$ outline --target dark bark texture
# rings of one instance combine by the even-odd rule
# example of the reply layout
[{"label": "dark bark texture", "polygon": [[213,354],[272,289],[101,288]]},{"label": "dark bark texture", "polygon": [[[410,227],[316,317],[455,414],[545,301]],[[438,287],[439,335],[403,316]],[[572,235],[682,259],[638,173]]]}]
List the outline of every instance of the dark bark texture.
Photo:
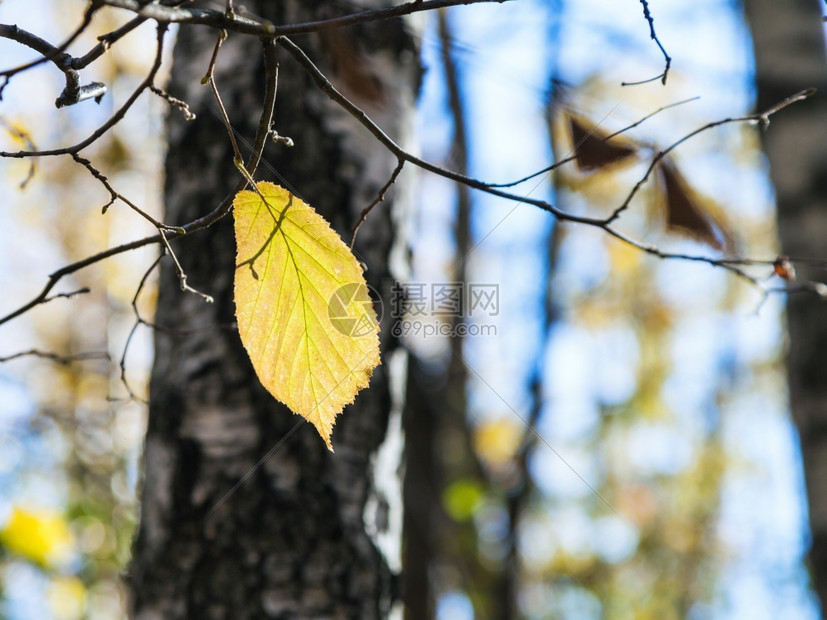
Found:
[{"label": "dark bark texture", "polygon": [[[336,453],[329,453],[314,428],[278,403],[260,386],[234,327],[232,289],[236,249],[230,216],[211,228],[173,242],[190,285],[215,297],[214,305],[181,291],[171,260],[163,260],[156,323],[182,332],[156,331],[139,532],[128,576],[134,617],[142,619],[351,618],[386,618],[397,597],[398,548],[393,552],[398,528],[394,454],[389,425],[398,432],[399,389],[391,371],[401,354],[382,321],[382,365],[375,371],[371,384],[339,418],[332,437]],[[343,237],[389,177],[396,162],[365,130],[326,98],[288,55],[279,50],[280,69],[274,128],[295,142],[294,148],[269,143],[257,176],[289,187],[333,223]],[[176,109],[169,114],[165,222],[178,225],[207,214],[228,194],[239,179],[229,141],[208,86],[200,85],[218,34],[207,28],[182,26],[177,39],[169,93],[188,102],[198,119],[187,123]],[[338,88],[402,143],[413,108],[419,59],[406,23],[398,20],[295,38]],[[252,144],[265,90],[261,41],[232,34],[222,47],[216,70],[217,83],[236,131]],[[399,241],[399,188],[376,208],[361,229],[355,250],[367,266],[368,283],[384,293],[392,288],[389,255]],[[276,23],[309,21],[334,14],[333,3],[303,0],[245,1],[245,8]],[[380,487],[382,475],[392,480],[388,491]]]},{"label": "dark bark texture", "polygon": [[[827,90],[827,60],[820,2],[816,0],[745,0],[745,11],[752,30],[755,53],[759,111],[804,88],[817,87],[816,95],[775,115],[762,137],[776,193],[782,251],[790,256],[827,259]],[[792,416],[799,430],[808,496],[812,542],[810,560],[814,586],[824,608],[827,603],[827,302],[812,293],[799,293],[788,296],[787,313],[789,329],[788,366]],[[799,281],[823,281],[827,275],[824,269],[797,263]]]}]

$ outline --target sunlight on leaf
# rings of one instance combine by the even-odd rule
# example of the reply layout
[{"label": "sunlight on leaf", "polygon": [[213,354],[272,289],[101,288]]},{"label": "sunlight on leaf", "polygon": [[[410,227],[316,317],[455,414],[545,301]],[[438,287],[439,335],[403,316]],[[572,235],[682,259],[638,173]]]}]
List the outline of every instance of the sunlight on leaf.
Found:
[{"label": "sunlight on leaf", "polygon": [[313,424],[332,451],[330,437],[336,417],[368,383],[373,370],[379,363],[378,322],[370,300],[360,264],[330,225],[308,205],[283,188],[267,182],[258,182],[258,192],[243,190],[236,195],[234,205],[237,257],[235,280],[236,314],[240,336],[260,380],[273,396]]}]

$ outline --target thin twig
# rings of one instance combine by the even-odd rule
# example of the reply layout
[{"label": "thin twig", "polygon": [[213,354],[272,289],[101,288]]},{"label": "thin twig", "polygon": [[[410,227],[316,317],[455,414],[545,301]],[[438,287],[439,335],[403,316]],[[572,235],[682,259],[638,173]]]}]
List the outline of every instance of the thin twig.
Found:
[{"label": "thin twig", "polygon": [[120,379],[131,400],[141,402],[145,402],[137,397],[129,384],[126,375],[126,356],[133,337],[140,324],[146,324],[146,322],[141,316],[137,304],[139,298],[151,273],[156,269],[164,255],[162,251],[145,272],[139,283],[131,302],[131,306],[135,317],[135,321],[126,340],[119,363],[120,371]]},{"label": "thin twig", "polygon": [[99,58],[118,40],[145,22],[146,18],[140,17],[136,17],[121,27],[109,33],[98,37],[99,43],[91,50],[83,56],[75,58],[70,63],[72,68],[78,70],[84,68]]},{"label": "thin twig", "polygon": [[106,352],[91,352],[63,355],[51,352],[47,352],[36,349],[31,349],[2,357],[0,357],[0,363],[3,363],[25,357],[36,357],[51,360],[62,365],[68,365],[74,362],[98,359],[109,360],[111,356]]},{"label": "thin twig", "polygon": [[[4,127],[11,135],[24,142],[30,150],[37,150],[36,146],[32,140],[30,135],[25,131],[16,127],[0,118],[0,126]],[[25,178],[19,183],[19,189],[25,189],[29,182],[34,177],[36,170],[36,161],[33,157],[29,162],[29,169]]]},{"label": "thin twig", "polygon": [[164,90],[156,86],[152,85],[149,90],[166,101],[168,104],[181,110],[187,121],[196,120],[196,114],[192,112],[188,104],[185,102],[172,96]]},{"label": "thin twig", "polygon": [[73,291],[58,293],[54,295],[47,297],[43,300],[43,304],[59,298],[71,298],[83,294],[87,294],[91,292],[91,289],[88,287],[83,287]]},{"label": "thin twig", "polygon": [[405,160],[400,158],[397,165],[389,179],[381,189],[375,199],[366,207],[361,211],[359,219],[353,226],[350,246],[354,247],[356,236],[360,228],[373,208],[385,199],[385,194],[395,182],[404,167]]},{"label": "thin twig", "polygon": [[49,275],[47,282],[41,292],[31,300],[15,310],[0,318],[0,325],[12,320],[37,306],[64,295],[48,296],[51,291],[62,278],[86,267],[116,255],[142,247],[150,244],[159,242],[158,235],[145,238],[111,248],[65,266]]},{"label": "thin twig", "polygon": [[[614,110],[614,107],[610,112],[605,115],[600,121],[593,126],[590,130],[574,147],[570,149],[566,156],[560,160],[536,172],[515,181],[506,183],[486,184],[492,188],[504,188],[513,187],[543,174],[548,173],[576,159],[575,153],[580,145],[582,145],[588,138],[592,137],[594,133],[603,122]],[[603,138],[604,142],[612,138],[636,127],[657,114],[670,108],[698,99],[698,97],[688,99],[663,106],[652,112],[635,122]]]},{"label": "thin twig", "polygon": [[628,208],[631,201],[641,188],[648,180],[657,165],[666,155],[691,138],[710,129],[727,124],[736,123],[759,123],[767,126],[770,116],[789,106],[810,96],[816,92],[814,88],[809,88],[794,94],[764,111],[739,117],[730,117],[708,123],[688,133],[664,149],[655,153],[646,171],[642,177],[631,190],[624,201],[604,220],[606,227],[619,218],[622,213]]},{"label": "thin twig", "polygon": [[224,124],[231,142],[234,154],[234,163],[245,178],[246,183],[239,187],[238,192],[249,182],[255,189],[253,176],[260,162],[267,138],[271,133],[278,82],[278,71],[279,67],[276,57],[276,49],[274,38],[263,38],[266,83],[265,98],[257,130],[256,141],[246,165],[236,139],[236,134],[220,95],[215,79],[214,70],[220,48],[227,35],[226,31],[221,31],[216,43],[206,74],[202,81],[209,84],[218,107],[218,115]]},{"label": "thin twig", "polygon": [[267,142],[267,138],[272,134],[272,129],[278,85],[279,65],[276,56],[276,44],[274,38],[262,39],[265,71],[265,93],[262,111],[259,121],[255,142],[245,168],[251,176],[255,174],[262,157],[263,151]]},{"label": "thin twig", "polygon": [[218,106],[220,118],[224,124],[230,139],[231,144],[234,154],[234,161],[235,165],[251,185],[255,186],[252,176],[244,165],[243,159],[235,137],[235,133],[217,87],[215,79],[214,71],[221,45],[228,35],[226,30],[220,30],[206,74],[202,79],[202,83],[209,84],[215,100]]},{"label": "thin twig", "polygon": [[603,139],[606,141],[630,130],[637,127],[647,120],[664,111],[681,105],[695,101],[700,99],[700,96],[693,97],[665,105],[646,115],[637,121],[615,132],[610,134]]},{"label": "thin twig", "polygon": [[182,232],[182,228],[171,226],[161,223],[114,189],[110,183],[107,177],[94,167],[89,160],[81,157],[74,152],[72,155],[73,160],[86,168],[94,178],[101,182],[110,195],[110,201],[101,208],[104,215],[116,200],[120,200],[153,225],[158,231]]},{"label": "thin twig", "polygon": [[191,293],[200,297],[207,303],[214,303],[214,298],[207,294],[203,293],[192,287],[187,282],[187,276],[170,245],[169,241],[164,233],[160,233],[159,237],[164,246],[174,262],[178,278],[181,291]]},{"label": "thin twig", "polygon": [[654,26],[654,21],[650,12],[647,0],[640,0],[643,10],[644,16],[649,25],[650,33],[650,38],[654,40],[663,55],[665,62],[665,67],[663,72],[655,77],[635,82],[622,82],[621,86],[630,86],[639,85],[659,80],[664,85],[666,84],[668,73],[670,69],[672,60],[661,43],[656,33]]}]

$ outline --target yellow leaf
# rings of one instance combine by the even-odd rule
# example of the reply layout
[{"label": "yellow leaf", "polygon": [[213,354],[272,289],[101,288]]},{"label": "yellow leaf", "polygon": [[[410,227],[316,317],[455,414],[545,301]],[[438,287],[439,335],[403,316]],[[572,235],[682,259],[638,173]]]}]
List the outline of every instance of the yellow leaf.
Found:
[{"label": "yellow leaf", "polygon": [[15,507],[6,523],[0,532],[0,543],[9,550],[42,566],[57,566],[68,560],[71,554],[74,539],[67,523],[58,513],[47,510],[28,510]]},{"label": "yellow leaf", "polygon": [[312,423],[332,451],[330,437],[336,417],[368,383],[373,370],[379,363],[378,323],[370,300],[360,264],[330,225],[308,205],[283,188],[267,182],[258,182],[257,192],[244,190],[235,195],[234,205],[237,257],[235,280],[236,314],[240,336],[260,380],[273,396]]}]

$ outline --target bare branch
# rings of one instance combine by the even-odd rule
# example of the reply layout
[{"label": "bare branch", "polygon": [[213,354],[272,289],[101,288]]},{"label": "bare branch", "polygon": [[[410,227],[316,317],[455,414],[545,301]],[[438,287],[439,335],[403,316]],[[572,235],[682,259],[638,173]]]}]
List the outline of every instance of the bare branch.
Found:
[{"label": "bare branch", "polygon": [[99,43],[84,56],[75,58],[70,63],[72,68],[78,70],[84,68],[99,58],[118,40],[146,21],[146,18],[140,17],[136,17],[123,26],[107,34],[98,37]]},{"label": "bare branch", "polygon": [[66,355],[62,355],[51,352],[46,352],[36,349],[29,350],[20,352],[6,356],[0,358],[0,363],[3,363],[25,357],[36,357],[51,360],[62,365],[68,365],[74,362],[98,359],[105,360],[109,360],[111,356],[106,352],[89,352]]},{"label": "bare branch", "polygon": [[606,141],[639,126],[645,121],[666,110],[695,101],[700,99],[700,96],[696,96],[662,106],[631,124],[617,131],[608,135],[605,139]]},{"label": "bare branch", "polygon": [[111,248],[88,257],[80,261],[65,266],[49,275],[47,283],[38,295],[28,302],[17,309],[0,318],[0,326],[37,306],[48,302],[55,298],[71,296],[66,294],[61,294],[50,297],[48,295],[57,283],[64,277],[110,257],[160,241],[157,235],[149,237]]},{"label": "bare branch", "polygon": [[809,88],[794,94],[764,111],[739,117],[730,117],[708,123],[688,133],[663,150],[656,153],[642,178],[637,182],[621,205],[617,207],[605,221],[607,226],[617,219],[628,208],[631,201],[640,189],[647,181],[657,165],[666,155],[691,138],[710,129],[726,124],[737,123],[759,123],[763,126],[768,125],[770,116],[789,106],[814,94],[817,89]]},{"label": "bare branch", "polygon": [[340,105],[358,121],[397,158],[411,163],[423,169],[443,177],[495,196],[535,206],[551,213],[561,221],[569,221],[592,225],[600,225],[602,219],[579,216],[565,212],[545,201],[502,191],[480,181],[433,164],[415,156],[400,147],[357,106],[338,91],[301,49],[286,37],[280,37],[276,41],[293,56],[308,72],[323,92]]},{"label": "bare branch", "polygon": [[[66,266],[50,275],[42,291],[32,300],[0,319],[0,325],[56,297],[77,294],[69,293],[48,297],[49,293],[63,277],[115,255],[154,243],[162,243],[176,262],[182,288],[204,296],[186,285],[186,279],[168,242],[179,236],[207,228],[231,211],[234,192],[225,197],[213,211],[180,227],[168,227],[150,218],[118,194],[103,175],[77,154],[119,122],[144,90],[149,89],[186,111],[187,106],[154,86],[154,79],[161,64],[164,34],[168,22],[201,23],[236,31],[267,35],[263,39],[267,77],[265,100],[254,147],[246,165],[240,165],[251,177],[260,162],[266,140],[272,133],[272,120],[278,80],[278,65],[275,59],[275,45],[279,44],[308,72],[320,89],[358,121],[398,159],[398,166],[373,203],[364,210],[354,229],[354,236],[361,222],[394,182],[406,162],[466,186],[519,204],[526,203],[550,212],[561,222],[571,222],[600,228],[621,241],[660,258],[697,261],[726,269],[760,287],[759,281],[741,268],[747,265],[772,265],[775,261],[709,257],[664,252],[657,248],[632,239],[612,226],[637,190],[608,218],[592,218],[567,213],[545,201],[500,190],[496,187],[425,161],[403,150],[362,110],[339,92],[298,46],[285,37],[274,38],[275,26],[236,16],[229,2],[227,13],[141,3],[128,0],[93,1],[93,7],[103,4],[134,10],[139,16],[121,29],[106,36],[114,40],[148,18],[158,19],[156,57],[149,74],[120,109],[103,125],[85,140],[73,146],[49,151],[0,152],[5,157],[27,157],[68,154],[88,169],[105,186],[111,197],[123,200],[159,228],[160,234],[108,249]],[[278,32],[307,32],[396,16],[439,7],[471,3],[459,0],[415,0],[406,4],[377,11],[368,11],[311,23],[278,27]],[[655,165],[666,154],[694,135],[716,126],[733,122],[753,122],[765,124],[773,113],[812,94],[812,89],[796,94],[762,113],[710,123],[688,134],[655,156],[650,168],[636,188],[646,181]],[[211,67],[207,76],[212,85],[239,162],[241,156],[212,77]],[[102,37],[102,48],[97,47],[82,60],[102,54],[106,46]],[[236,192],[248,183],[248,178],[239,181]],[[648,20],[648,5],[643,2]],[[51,48],[60,54],[63,49]]]},{"label": "bare branch", "polygon": [[[266,77],[265,98],[254,144],[251,148],[252,152],[245,168],[248,174],[254,174],[259,164],[268,136],[272,135],[271,129],[278,84],[278,64],[275,57],[275,42],[271,39],[263,39],[264,51],[264,62]],[[230,212],[235,193],[242,190],[248,184],[245,177],[234,189],[214,210],[204,216],[184,225],[182,228],[187,234],[207,228],[225,216]],[[227,125],[229,132],[235,136],[236,132],[229,123],[226,113],[222,116],[220,112],[213,110],[216,115]],[[241,136],[236,136],[238,140],[249,146]]]},{"label": "bare branch", "polygon": [[192,112],[188,104],[185,102],[172,96],[164,90],[156,86],[152,85],[149,90],[166,101],[168,104],[181,110],[187,121],[195,120],[196,114]]},{"label": "bare branch", "polygon": [[579,216],[565,212],[545,201],[502,191],[482,182],[448,170],[415,157],[397,145],[359,108],[335,89],[323,74],[298,46],[284,36],[276,40],[283,47],[305,68],[321,89],[353,116],[400,160],[407,161],[423,169],[483,192],[522,204],[529,204],[550,212],[561,222],[577,223],[602,229],[615,238],[640,250],[663,259],[673,259],[707,263],[728,270],[761,289],[760,281],[746,272],[737,265],[758,264],[770,264],[774,261],[743,259],[739,262],[725,258],[718,259],[706,256],[665,252],[654,246],[640,242],[610,226],[628,206],[631,199],[648,179],[657,163],[667,154],[692,137],[702,132],[727,123],[740,122],[764,123],[769,116],[788,106],[813,94],[814,89],[808,89],[795,94],[765,111],[747,116],[725,119],[709,123],[687,134],[664,150],[656,154],[647,172],[630,193],[626,200],[606,219]]},{"label": "bare branch", "polygon": [[131,400],[136,400],[141,401],[135,395],[128,382],[126,375],[126,356],[133,337],[139,325],[148,323],[141,317],[137,304],[139,298],[151,273],[156,269],[164,255],[162,251],[146,271],[141,279],[131,302],[132,309],[135,316],[135,322],[126,340],[120,360],[119,364],[121,381],[125,388]]},{"label": "bare branch", "polygon": [[70,298],[78,295],[91,293],[91,289],[87,287],[82,287],[82,288],[72,291],[60,293],[47,297],[43,300],[43,304],[59,298]]},{"label": "bare branch", "polygon": [[246,170],[243,166],[243,161],[228,114],[222,100],[215,81],[214,71],[221,45],[227,39],[227,31],[221,30],[218,36],[208,67],[205,77],[202,79],[202,83],[207,83],[210,87],[219,109],[220,113],[220,117],[228,133],[231,144],[234,154],[235,165],[241,170]]},{"label": "bare branch", "polygon": [[375,199],[366,207],[361,211],[358,221],[353,225],[350,246],[353,247],[355,242],[356,236],[360,228],[373,208],[385,199],[385,194],[395,182],[404,167],[405,159],[399,159],[397,165],[389,179],[381,189]]},{"label": "bare branch", "polygon": [[[54,53],[59,54],[64,52],[68,47],[90,24],[94,14],[101,5],[97,2],[92,2],[86,10],[82,22],[68,38],[61,45],[54,49]],[[0,100],[2,100],[2,93],[12,77],[16,74],[53,59],[47,54],[43,54],[40,58],[18,67],[0,72],[0,77],[3,81],[0,84]],[[43,43],[49,44],[44,41]]]},{"label": "bare branch", "polygon": [[252,176],[258,168],[268,136],[271,135],[278,85],[279,66],[276,57],[276,45],[274,39],[263,39],[266,87],[262,112],[257,130],[256,140],[245,168]]},{"label": "bare branch", "polygon": [[102,214],[106,213],[115,200],[119,200],[123,202],[158,229],[160,231],[179,232],[183,232],[179,227],[175,227],[164,224],[158,221],[113,188],[107,177],[94,167],[89,160],[81,157],[75,153],[72,153],[72,158],[78,163],[86,168],[92,176],[102,183],[110,195],[110,201],[102,207]]},{"label": "bare branch", "polygon": [[[609,114],[607,114],[577,145],[563,158],[538,171],[512,182],[500,183],[489,183],[488,186],[494,188],[504,188],[513,187],[540,175],[551,172],[565,164],[577,159],[574,153],[579,145],[592,135],[597,128]],[[699,97],[695,97],[665,105],[657,109],[629,125],[604,137],[603,142],[607,141],[642,124],[642,123],[663,111],[699,99]]]},{"label": "bare branch", "polygon": [[102,125],[83,141],[72,146],[48,150],[7,152],[0,150],[0,157],[21,158],[30,157],[63,155],[77,153],[87,147],[98,139],[122,119],[141,94],[152,85],[162,62],[163,56],[163,38],[168,26],[161,22],[157,28],[157,42],[155,59],[148,75],[134,91],[123,105]]},{"label": "bare branch", "polygon": [[[37,150],[36,146],[27,132],[5,121],[4,119],[0,118],[0,126],[4,127],[10,134],[25,143],[30,150]],[[34,176],[36,169],[35,159],[33,157],[29,163],[29,169],[25,178],[20,183],[18,187],[22,190],[27,186],[29,182]]]},{"label": "bare branch", "polygon": [[210,295],[204,293],[190,286],[187,282],[187,276],[170,245],[169,241],[165,235],[162,232],[159,237],[165,248],[173,260],[175,265],[181,291],[184,292],[188,292],[200,297],[208,304],[214,303],[214,298]]},{"label": "bare branch", "polygon": [[103,0],[103,4],[129,10],[141,17],[153,19],[161,23],[181,23],[202,25],[224,30],[263,37],[288,36],[382,20],[445,7],[486,2],[504,3],[511,0],[415,0],[399,5],[382,9],[368,10],[337,17],[305,23],[279,26],[254,16],[245,17],[231,10],[225,11],[167,6],[154,3],[145,3],[138,0]]},{"label": "bare branch", "polygon": [[652,78],[635,82],[622,82],[621,86],[628,86],[639,85],[659,80],[665,85],[667,80],[668,73],[670,69],[672,60],[659,40],[655,31],[653,18],[652,18],[647,0],[640,0],[643,10],[644,16],[649,25],[650,31],[650,37],[657,45],[662,53],[665,60],[665,67],[662,73]]},{"label": "bare branch", "polygon": [[21,29],[17,26],[0,24],[0,37],[10,39],[27,46],[41,53],[44,59],[50,60],[65,75],[66,85],[63,91],[55,102],[57,108],[75,104],[81,101],[92,98],[99,102],[106,92],[106,85],[96,81],[81,87],[80,77],[75,69],[71,65],[74,59],[68,54],[33,34]]}]

